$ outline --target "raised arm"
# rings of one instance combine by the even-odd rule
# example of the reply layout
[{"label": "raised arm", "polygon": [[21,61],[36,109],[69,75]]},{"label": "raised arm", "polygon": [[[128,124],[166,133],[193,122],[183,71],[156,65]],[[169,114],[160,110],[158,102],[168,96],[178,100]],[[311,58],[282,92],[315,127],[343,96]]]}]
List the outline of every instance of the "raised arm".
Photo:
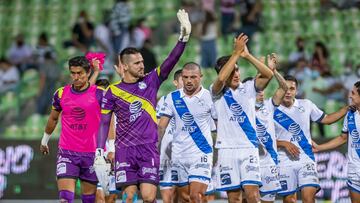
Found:
[{"label": "raised arm", "polygon": [[274,105],[279,106],[281,103],[284,97],[286,92],[288,89],[288,87],[285,80],[282,76],[277,70],[278,66],[278,57],[276,54],[272,53],[270,57],[270,55],[267,56],[268,64],[269,68],[273,71],[274,76],[279,85],[279,87],[276,91],[273,97],[272,96],[272,101]]},{"label": "raised arm", "polygon": [[180,23],[180,35],[179,40],[176,45],[166,59],[160,66],[158,72],[161,82],[167,79],[168,76],[180,58],[185,48],[186,43],[189,39],[191,31],[191,24],[189,20],[188,14],[185,10],[181,9],[177,12],[177,17]]},{"label": "raised arm", "polygon": [[245,45],[245,48],[241,56],[248,60],[249,62],[253,64],[260,74],[259,77],[257,77],[255,84],[256,88],[259,90],[263,90],[266,86],[273,75],[273,72],[263,63],[255,57],[249,52],[247,47]]},{"label": "raised arm", "polygon": [[95,68],[93,69],[93,73],[90,78],[89,81],[90,84],[93,85],[95,84],[100,72],[100,68],[99,67],[100,61],[98,60],[94,60],[89,63],[92,63],[92,66],[91,67]]},{"label": "raised arm", "polygon": [[235,67],[236,63],[244,49],[248,40],[248,36],[241,33],[238,37],[234,39],[234,49],[232,54],[229,60],[228,61],[220,71],[212,87],[212,91],[214,95],[218,95],[222,90],[224,87],[226,82],[230,76]]},{"label": "raised arm", "polygon": [[334,149],[346,143],[348,139],[348,135],[346,133],[342,133],[341,135],[323,144],[317,145],[313,140],[312,143],[312,148],[313,152],[317,152],[329,150]]},{"label": "raised arm", "polygon": [[349,108],[349,106],[346,106],[342,107],[339,111],[329,114],[325,115],[323,119],[320,122],[324,124],[331,124],[336,122],[345,116]]}]

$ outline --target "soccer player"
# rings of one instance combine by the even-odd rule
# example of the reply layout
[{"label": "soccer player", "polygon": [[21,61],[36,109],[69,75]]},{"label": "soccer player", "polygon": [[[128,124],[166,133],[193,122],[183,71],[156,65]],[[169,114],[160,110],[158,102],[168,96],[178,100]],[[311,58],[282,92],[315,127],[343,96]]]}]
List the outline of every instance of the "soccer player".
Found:
[{"label": "soccer player", "polygon": [[360,126],[360,119],[359,115],[360,105],[360,80],[354,84],[354,85],[350,93],[349,98],[351,99],[351,103],[355,108],[348,111],[343,123],[342,134],[326,143],[319,145],[313,142],[313,151],[316,152],[333,149],[338,147],[348,142],[348,177],[347,184],[350,191],[351,203],[360,203],[360,145],[359,130],[356,128]]},{"label": "soccer player", "polygon": [[[160,167],[159,171],[160,181],[160,190],[163,202],[168,203],[175,202],[176,198],[176,192],[171,180],[171,151],[173,138],[173,134],[175,126],[174,119],[171,119],[168,126],[166,127],[165,134],[161,140],[160,149]],[[177,70],[174,75],[173,83],[177,90],[183,88],[183,83],[181,75],[182,70]],[[164,105],[166,96],[162,96],[158,102],[156,112],[159,120],[161,116],[160,110],[165,108]]]},{"label": "soccer player", "polygon": [[76,180],[80,179],[81,183],[82,193],[81,198],[83,203],[91,203],[95,201],[96,185],[98,181],[94,170],[93,165],[95,154],[97,133],[99,129],[100,119],[100,108],[103,95],[103,90],[89,83],[90,67],[89,61],[84,56],[77,56],[68,61],[72,84],[67,85],[58,89],[55,93],[53,99],[52,110],[49,117],[41,143],[40,149],[43,154],[49,154],[49,149],[47,145],[51,135],[55,128],[61,112],[61,130],[57,160],[57,169],[56,171],[60,202],[73,202],[74,198],[74,193]]},{"label": "soccer player", "polygon": [[[264,90],[257,93],[255,106],[256,112],[256,129],[257,135],[259,140],[263,146],[262,149],[265,151],[260,151],[260,170],[262,186],[260,188],[261,201],[264,203],[269,202],[275,202],[276,193],[281,190],[281,186],[279,181],[278,164],[278,156],[276,142],[275,129],[273,117],[274,111],[281,103],[284,97],[287,90],[287,86],[286,82],[282,76],[277,72],[278,59],[276,55],[272,54],[273,55],[267,57],[268,61],[268,67],[272,70],[275,77],[279,85],[279,87],[271,99],[264,100]],[[265,62],[265,58],[259,60]]]},{"label": "soccer player", "polygon": [[185,64],[182,70],[182,76],[184,87],[167,95],[164,106],[165,108],[160,111],[162,116],[159,122],[159,134],[161,138],[172,117],[175,121],[175,131],[173,135],[172,151],[171,158],[172,162],[171,177],[172,181],[178,188],[179,196],[182,201],[200,202],[205,197],[205,193],[210,182],[211,178],[213,154],[211,132],[212,118],[216,117],[215,112],[209,91],[205,89],[201,86],[202,73],[199,65],[192,62]]},{"label": "soccer player", "polygon": [[[247,35],[241,34],[234,40],[234,50],[231,56],[222,57],[218,59],[215,69],[218,75],[215,81],[210,87],[210,89],[218,117],[217,132],[217,140],[215,146],[218,150],[218,155],[217,190],[227,192],[229,202],[240,202],[242,190],[244,191],[247,202],[260,202],[259,187],[261,181],[259,163],[258,141],[255,129],[255,101],[257,92],[263,90],[273,75],[272,71],[264,64],[250,54],[246,46],[248,39]],[[261,75],[255,79],[242,84],[240,81],[240,73],[236,63],[240,56],[253,64]]]},{"label": "soccer player", "polygon": [[117,188],[121,188],[126,198],[126,203],[132,203],[133,197],[139,187],[144,202],[155,202],[157,186],[159,182],[159,154],[157,148],[157,122],[155,109],[157,98],[156,98],[158,90],[162,82],[166,79],[184,51],[186,43],[189,38],[191,30],[191,25],[188,18],[188,14],[183,10],[179,10],[177,15],[181,25],[181,31],[179,41],[166,60],[158,68],[144,76],[144,67],[143,58],[139,51],[134,48],[126,48],[120,53],[119,68],[123,70],[123,80],[113,85],[110,85],[104,97],[102,104],[102,112],[101,123],[98,138],[98,143],[97,156],[94,164],[104,162],[103,154],[103,150],[109,129],[110,121],[112,112],[114,112],[117,122],[116,128],[115,151],[115,170],[116,184]]},{"label": "soccer player", "polygon": [[277,143],[278,149],[280,182],[283,190],[277,194],[283,197],[284,202],[296,202],[296,192],[301,190],[302,201],[308,203],[315,202],[315,195],[320,188],[318,176],[317,175],[315,159],[312,150],[311,142],[310,121],[319,122],[326,124],[331,124],[339,120],[346,114],[348,107],[346,106],[334,113],[327,115],[308,99],[296,99],[295,96],[297,92],[298,83],[295,77],[289,76],[285,76],[285,78],[288,88],[281,105],[275,109],[274,115],[275,125],[275,133],[277,137]]}]

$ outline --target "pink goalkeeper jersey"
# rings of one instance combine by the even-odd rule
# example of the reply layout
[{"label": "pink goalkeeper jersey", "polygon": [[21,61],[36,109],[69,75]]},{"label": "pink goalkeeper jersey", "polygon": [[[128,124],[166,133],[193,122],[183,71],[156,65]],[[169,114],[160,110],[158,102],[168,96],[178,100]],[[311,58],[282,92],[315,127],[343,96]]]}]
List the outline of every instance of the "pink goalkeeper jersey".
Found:
[{"label": "pink goalkeeper jersey", "polygon": [[103,93],[103,90],[96,86],[92,85],[84,91],[78,92],[71,88],[71,84],[64,87],[59,89],[58,89],[54,96],[53,103],[53,109],[61,112],[61,133],[59,143],[59,148],[79,152],[95,152],[96,146],[97,135],[100,124],[100,105]]}]

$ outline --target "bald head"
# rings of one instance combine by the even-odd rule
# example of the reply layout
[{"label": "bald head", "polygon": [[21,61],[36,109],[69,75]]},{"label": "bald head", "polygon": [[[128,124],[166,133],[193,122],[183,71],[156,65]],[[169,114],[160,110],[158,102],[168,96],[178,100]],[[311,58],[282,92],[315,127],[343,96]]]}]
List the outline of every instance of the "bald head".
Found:
[{"label": "bald head", "polygon": [[190,62],[186,63],[183,67],[183,70],[186,70],[198,72],[201,76],[201,73],[202,75],[200,65],[194,62]]}]

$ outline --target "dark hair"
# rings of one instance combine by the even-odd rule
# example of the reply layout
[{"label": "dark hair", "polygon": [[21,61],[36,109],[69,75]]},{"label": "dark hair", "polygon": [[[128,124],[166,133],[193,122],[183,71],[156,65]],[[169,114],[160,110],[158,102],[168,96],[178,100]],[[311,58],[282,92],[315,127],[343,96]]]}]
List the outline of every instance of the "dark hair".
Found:
[{"label": "dark hair", "polygon": [[68,63],[69,69],[71,68],[69,67],[75,66],[79,66],[83,68],[84,68],[87,73],[90,71],[90,64],[86,57],[84,56],[77,56],[72,58],[71,58]]},{"label": "dark hair", "polygon": [[354,85],[356,88],[359,95],[360,95],[360,81],[357,81]]},{"label": "dark hair", "polygon": [[120,58],[123,63],[123,56],[126,55],[128,55],[137,54],[141,52],[137,49],[133,47],[129,47],[124,49],[120,52]]},{"label": "dark hair", "polygon": [[[320,47],[322,50],[325,58],[328,58],[329,56],[329,54],[328,50],[323,42],[319,41],[317,41],[316,43],[315,41],[315,46]],[[318,57],[316,52],[314,55],[315,58],[315,56]]]},{"label": "dark hair", "polygon": [[180,69],[181,70],[177,70],[174,74],[174,80],[178,80],[182,73],[182,70]]},{"label": "dark hair", "polygon": [[98,86],[105,88],[107,88],[110,84],[108,80],[106,79],[98,79],[95,84]]},{"label": "dark hair", "polygon": [[47,32],[43,32],[39,35],[39,39],[44,40],[42,41],[48,42],[48,37],[46,33]]},{"label": "dark hair", "polygon": [[298,87],[298,83],[297,79],[293,76],[289,75],[286,75],[285,77],[284,75],[284,79],[287,81],[291,81],[295,82],[296,86],[297,87]]},{"label": "dark hair", "polygon": [[193,70],[195,66],[197,69],[198,67],[198,69],[200,72],[201,74],[201,68],[199,64],[194,62],[189,62],[184,64],[182,69],[186,69]]},{"label": "dark hair", "polygon": [[230,55],[228,56],[223,56],[217,59],[215,66],[215,70],[217,73],[218,75],[224,65],[228,62],[231,56]]},{"label": "dark hair", "polygon": [[241,81],[243,82],[241,83],[244,83],[248,81],[250,81],[254,79],[253,77],[247,77]]},{"label": "dark hair", "polygon": [[0,63],[2,63],[11,64],[9,60],[7,58],[3,57],[0,58]]}]

